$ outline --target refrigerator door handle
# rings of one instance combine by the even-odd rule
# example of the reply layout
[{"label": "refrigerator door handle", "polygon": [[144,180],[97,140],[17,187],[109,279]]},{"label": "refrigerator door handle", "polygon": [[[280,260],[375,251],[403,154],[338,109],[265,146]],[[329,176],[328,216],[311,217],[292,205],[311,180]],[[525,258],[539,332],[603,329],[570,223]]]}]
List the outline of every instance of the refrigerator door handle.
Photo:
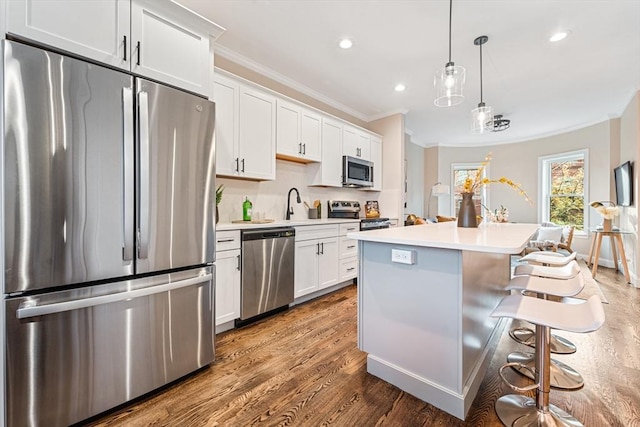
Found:
[{"label": "refrigerator door handle", "polygon": [[138,258],[143,259],[148,259],[149,235],[149,224],[150,220],[149,215],[150,197],[150,167],[149,162],[150,157],[149,136],[149,117],[148,96],[147,92],[141,91],[138,93],[139,113],[139,133],[140,155],[139,163],[140,167],[139,174],[139,212],[138,231],[139,235]]},{"label": "refrigerator door handle", "polygon": [[133,205],[133,172],[134,168],[133,163],[133,149],[134,143],[133,139],[134,131],[133,117],[134,113],[132,88],[128,87],[122,88],[123,104],[123,122],[124,126],[123,145],[123,183],[124,185],[122,211],[123,237],[123,250],[122,257],[124,261],[133,261],[134,233]]},{"label": "refrigerator door handle", "polygon": [[37,300],[31,300],[20,305],[16,312],[17,319],[24,319],[39,316],[53,314],[96,306],[146,296],[162,293],[194,285],[212,280],[212,274],[207,274],[201,276],[164,284],[113,294],[49,304],[41,305],[37,305]]}]

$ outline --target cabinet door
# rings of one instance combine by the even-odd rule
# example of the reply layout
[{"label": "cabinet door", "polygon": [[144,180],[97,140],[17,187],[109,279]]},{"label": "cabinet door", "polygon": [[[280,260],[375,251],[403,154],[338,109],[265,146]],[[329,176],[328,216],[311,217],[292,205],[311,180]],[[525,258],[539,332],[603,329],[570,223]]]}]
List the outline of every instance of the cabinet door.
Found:
[{"label": "cabinet door", "polygon": [[275,138],[276,120],[276,101],[274,97],[258,90],[241,86],[239,98],[239,142],[240,176],[257,179],[270,180],[275,180],[275,154],[276,142]]},{"label": "cabinet door", "polygon": [[373,185],[372,190],[382,191],[382,171],[383,167],[382,162],[382,141],[379,137],[372,136],[370,141],[371,143],[371,160],[374,164],[373,169]]},{"label": "cabinet door", "polygon": [[318,289],[322,289],[337,284],[339,279],[339,254],[338,237],[319,240],[320,246],[320,253],[318,259]]},{"label": "cabinet door", "polygon": [[302,109],[300,117],[300,139],[302,146],[302,153],[304,158],[309,161],[321,161],[321,116],[310,110]]},{"label": "cabinet door", "polygon": [[7,27],[9,33],[123,69],[129,70],[129,63],[132,54],[129,49],[130,17],[129,0],[82,1],[72,0],[23,0],[23,1],[7,1]]},{"label": "cabinet door", "polygon": [[240,286],[241,282],[240,259],[240,249],[235,250],[216,252],[216,259],[215,306],[215,322],[216,326],[230,321],[240,317]]},{"label": "cabinet door", "polygon": [[294,297],[297,298],[318,290],[318,271],[319,245],[318,240],[308,240],[295,243],[295,260]]},{"label": "cabinet door", "polygon": [[327,118],[322,118],[321,145],[321,162],[307,165],[307,179],[308,185],[326,186],[333,187],[342,187],[342,143],[343,131],[341,123]]},{"label": "cabinet door", "polygon": [[214,88],[213,99],[216,104],[215,138],[216,144],[216,174],[224,176],[237,176],[239,171],[239,162],[237,149],[238,143],[238,108],[239,86],[237,83],[218,75],[214,75]]},{"label": "cabinet door", "polygon": [[209,76],[212,65],[209,48],[209,34],[191,25],[186,19],[183,23],[176,13],[171,16],[166,12],[159,10],[160,5],[153,2],[139,0],[132,0],[131,7],[131,42],[133,57],[131,71],[183,89],[207,96],[209,88]]},{"label": "cabinet door", "polygon": [[343,133],[343,142],[342,149],[343,155],[348,156],[355,157],[359,157],[359,141],[360,143],[359,133],[357,129],[348,126],[344,126]]},{"label": "cabinet door", "polygon": [[299,127],[301,111],[297,105],[281,100],[277,100],[277,154],[297,158],[302,157],[302,143],[300,139],[300,131]]},{"label": "cabinet door", "polygon": [[371,160],[370,139],[370,135],[365,133],[360,132],[358,135],[358,139],[359,157],[365,160]]}]

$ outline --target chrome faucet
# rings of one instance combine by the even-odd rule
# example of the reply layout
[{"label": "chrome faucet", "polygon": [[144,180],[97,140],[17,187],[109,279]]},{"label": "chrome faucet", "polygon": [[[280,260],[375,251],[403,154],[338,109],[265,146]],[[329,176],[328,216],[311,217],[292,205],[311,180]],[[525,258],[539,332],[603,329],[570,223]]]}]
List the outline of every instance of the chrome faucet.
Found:
[{"label": "chrome faucet", "polygon": [[290,205],[290,200],[291,192],[295,190],[296,194],[296,199],[297,203],[301,203],[301,199],[298,190],[294,187],[289,190],[287,198],[287,203],[286,220],[290,220],[291,215],[293,215],[293,209]]}]

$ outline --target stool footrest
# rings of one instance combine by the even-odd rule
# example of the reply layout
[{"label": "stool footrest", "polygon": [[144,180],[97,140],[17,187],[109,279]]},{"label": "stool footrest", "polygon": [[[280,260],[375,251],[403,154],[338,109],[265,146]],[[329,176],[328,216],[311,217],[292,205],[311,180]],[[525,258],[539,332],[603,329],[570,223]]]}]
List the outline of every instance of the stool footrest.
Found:
[{"label": "stool footrest", "polygon": [[507,368],[511,367],[528,370],[535,376],[535,371],[529,367],[521,363],[515,362],[511,362],[503,365],[499,368],[499,374],[502,380],[508,387],[517,392],[521,393],[525,393],[532,390],[539,388],[539,384],[534,384],[524,387],[520,387],[516,386],[509,382],[503,372]]}]

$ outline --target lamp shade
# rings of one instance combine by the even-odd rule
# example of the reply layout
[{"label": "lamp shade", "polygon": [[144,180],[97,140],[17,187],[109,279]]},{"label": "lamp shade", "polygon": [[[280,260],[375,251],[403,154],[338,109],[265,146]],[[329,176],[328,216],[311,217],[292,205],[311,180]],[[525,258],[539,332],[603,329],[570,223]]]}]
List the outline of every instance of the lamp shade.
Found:
[{"label": "lamp shade", "polygon": [[493,131],[493,112],[492,107],[488,106],[481,102],[478,107],[472,110],[471,115],[471,132],[475,134],[480,134]]},{"label": "lamp shade", "polygon": [[438,183],[433,186],[431,190],[433,195],[438,197],[439,196],[449,195],[450,193],[450,187],[447,185],[440,183]]},{"label": "lamp shade", "polygon": [[434,102],[435,105],[439,107],[447,107],[459,104],[464,101],[463,88],[465,81],[465,69],[460,66],[455,66],[453,62],[448,62],[434,78],[434,86],[436,90],[436,96]]}]

